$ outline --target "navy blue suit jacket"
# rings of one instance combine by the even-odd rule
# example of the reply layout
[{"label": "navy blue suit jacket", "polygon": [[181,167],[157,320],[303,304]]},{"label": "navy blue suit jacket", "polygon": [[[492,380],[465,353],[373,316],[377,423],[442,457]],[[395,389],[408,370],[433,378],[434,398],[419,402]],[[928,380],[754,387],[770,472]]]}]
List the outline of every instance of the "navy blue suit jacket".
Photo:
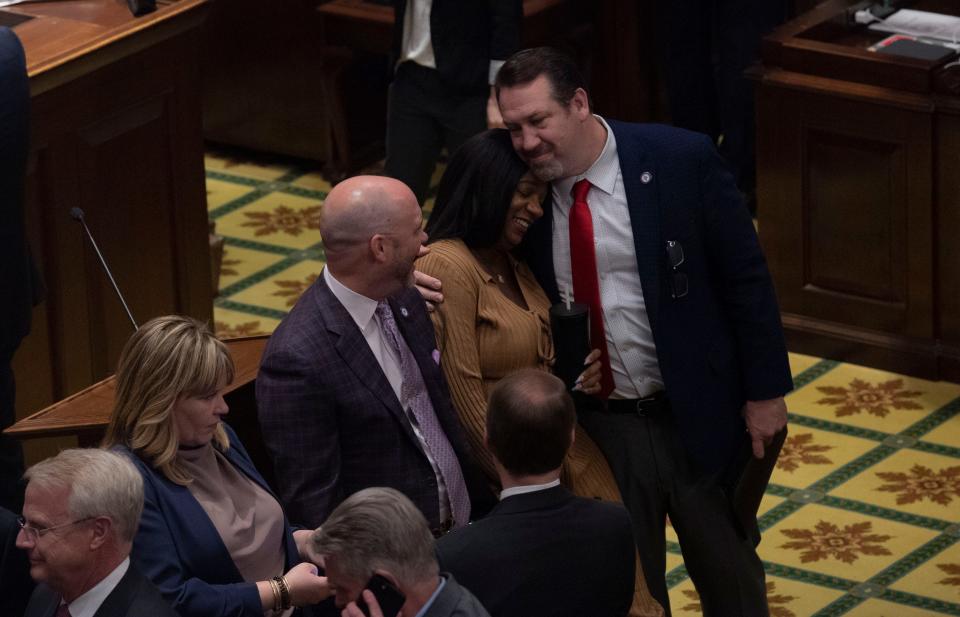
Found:
[{"label": "navy blue suit jacket", "polygon": [[[359,490],[374,486],[393,487],[408,496],[424,514],[431,526],[439,525],[439,498],[435,474],[391,386],[353,319],[320,276],[302,297],[272,335],[263,356],[256,383],[259,418],[264,440],[275,466],[277,486],[288,515],[297,525],[319,526],[342,500]],[[437,416],[461,464],[475,512],[492,503],[492,496],[479,476],[459,420],[451,404],[448,387],[439,366],[433,327],[418,291],[406,289],[389,300],[400,331],[417,362]]]},{"label": "navy blue suit jacket", "polygon": [[[633,232],[638,271],[660,367],[674,418],[691,459],[702,469],[717,472],[745,455],[748,439],[741,413],[745,401],[777,398],[792,389],[792,381],[773,284],[750,217],[734,183],[710,140],[703,135],[667,126],[631,124],[607,120],[614,133]],[[559,301],[552,257],[552,213],[550,209],[530,228],[523,248],[526,260],[552,300]],[[671,298],[671,270],[665,244],[672,239],[682,245],[685,260],[679,269],[689,277],[689,295],[677,299]]]},{"label": "navy blue suit jacket", "polygon": [[[256,583],[244,582],[218,532],[202,507],[186,487],[173,483],[130,451],[122,448],[139,469],[144,481],[144,509],[130,558],[158,588],[165,599],[184,617],[262,617],[263,611]],[[230,446],[224,454],[227,459],[249,478],[271,494],[271,490],[254,466],[249,456],[231,428],[224,425],[230,440]],[[301,561],[289,526],[285,519],[285,571]]]}]

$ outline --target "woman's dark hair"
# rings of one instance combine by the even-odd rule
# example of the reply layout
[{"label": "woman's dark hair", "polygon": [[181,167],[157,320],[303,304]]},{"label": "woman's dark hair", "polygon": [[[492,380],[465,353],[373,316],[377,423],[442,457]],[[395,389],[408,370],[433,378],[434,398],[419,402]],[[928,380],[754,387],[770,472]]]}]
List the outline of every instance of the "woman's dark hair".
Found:
[{"label": "woman's dark hair", "polygon": [[458,148],[451,158],[439,184],[434,206],[425,229],[431,242],[443,239],[461,239],[469,248],[487,248],[497,243],[501,236],[507,212],[520,179],[529,169],[514,151],[508,130],[492,129],[474,136]]}]

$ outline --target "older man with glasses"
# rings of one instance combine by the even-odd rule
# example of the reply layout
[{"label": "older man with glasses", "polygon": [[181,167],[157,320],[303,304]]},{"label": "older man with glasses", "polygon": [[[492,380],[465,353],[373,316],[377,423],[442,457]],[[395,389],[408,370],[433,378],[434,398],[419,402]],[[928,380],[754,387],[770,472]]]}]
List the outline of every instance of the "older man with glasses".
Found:
[{"label": "older man with glasses", "polygon": [[27,553],[30,564],[30,575],[38,584],[26,609],[25,617],[119,617],[141,615],[156,617],[176,617],[154,586],[130,564],[129,555],[143,505],[143,481],[130,461],[120,454],[97,449],[70,449],[31,467],[24,476],[28,483],[16,546]]}]

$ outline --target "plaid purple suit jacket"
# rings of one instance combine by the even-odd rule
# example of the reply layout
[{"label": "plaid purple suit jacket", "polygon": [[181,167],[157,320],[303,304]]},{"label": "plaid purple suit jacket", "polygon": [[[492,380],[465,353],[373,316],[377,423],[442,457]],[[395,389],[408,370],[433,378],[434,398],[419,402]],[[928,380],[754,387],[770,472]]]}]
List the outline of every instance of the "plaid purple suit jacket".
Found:
[{"label": "plaid purple suit jacket", "polygon": [[[255,387],[262,435],[275,467],[277,489],[291,523],[315,529],[350,494],[371,486],[393,487],[408,496],[421,510],[433,528],[439,524],[438,488],[434,472],[395,394],[357,326],[320,276],[273,333],[264,353]],[[419,292],[408,288],[389,300],[400,331],[418,364],[437,415],[461,463],[474,508],[474,518],[493,504],[493,497],[481,479],[458,418],[452,406],[446,381],[432,353],[436,347],[434,330]]]}]

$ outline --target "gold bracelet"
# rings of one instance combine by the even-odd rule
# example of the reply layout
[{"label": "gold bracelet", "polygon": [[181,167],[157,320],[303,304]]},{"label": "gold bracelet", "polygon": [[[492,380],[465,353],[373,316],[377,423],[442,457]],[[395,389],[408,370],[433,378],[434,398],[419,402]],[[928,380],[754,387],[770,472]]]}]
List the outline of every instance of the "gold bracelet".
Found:
[{"label": "gold bracelet", "polygon": [[279,612],[281,608],[281,595],[279,587],[275,580],[271,579],[269,581],[272,592],[274,597],[273,610],[275,612]]},{"label": "gold bracelet", "polygon": [[284,610],[291,608],[291,600],[289,588],[284,576],[275,576],[273,579],[277,584],[279,588],[281,601],[281,609]]}]

